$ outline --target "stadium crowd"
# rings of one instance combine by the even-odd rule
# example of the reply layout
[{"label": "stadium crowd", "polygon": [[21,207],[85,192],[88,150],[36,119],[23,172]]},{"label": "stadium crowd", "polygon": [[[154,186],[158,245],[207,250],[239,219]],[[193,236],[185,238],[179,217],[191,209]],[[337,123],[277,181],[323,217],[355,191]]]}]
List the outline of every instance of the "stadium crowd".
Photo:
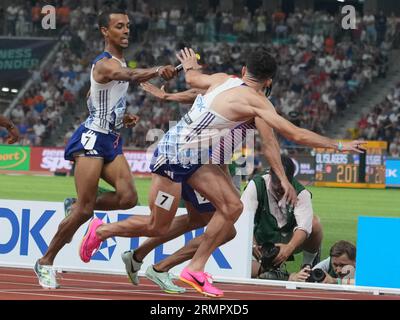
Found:
[{"label": "stadium crowd", "polygon": [[[259,45],[267,46],[274,56],[279,58],[279,69],[270,98],[278,112],[302,127],[324,134],[324,128],[337,117],[343,116],[349,105],[370,82],[379,77],[386,78],[389,51],[396,45],[400,22],[397,17],[386,18],[382,13],[375,15],[366,13],[353,32],[343,32],[336,16],[321,12],[297,11],[287,16],[282,12],[267,13],[259,9],[255,10],[246,9],[238,16],[212,8],[202,8],[194,13],[174,8],[169,11],[150,9],[144,1],[138,1],[135,12],[130,12],[134,45],[126,55],[129,67],[136,68],[176,63],[175,52],[185,44],[191,43],[201,55],[204,71],[208,73],[223,72],[239,75],[246,56]],[[89,82],[91,60],[102,51],[103,43],[96,27],[96,13],[100,8],[90,7],[86,1],[78,8],[79,1],[60,1],[56,11],[61,25],[57,50],[52,60],[44,69],[33,69],[31,73],[32,85],[9,115],[20,131],[22,145],[41,146],[46,139],[55,135],[62,125],[66,114],[73,115],[74,119],[59,146],[63,146],[87,116],[85,101]],[[128,107],[127,112],[139,115],[141,120],[134,129],[123,129],[125,147],[142,149],[149,145],[145,138],[150,129],[168,130],[171,121],[178,119],[188,111],[189,106],[159,101],[147,94],[138,86],[132,86],[127,97]],[[390,156],[400,157],[400,82],[380,105],[375,107],[374,111],[360,120],[355,134],[359,137],[370,140],[384,140],[390,143]],[[0,12],[0,33],[9,36],[22,36],[28,34],[44,35],[39,25],[41,2],[34,1],[25,5],[12,4]],[[183,73],[165,85],[167,91],[181,91],[186,89]],[[0,143],[4,142],[7,132],[0,128]],[[293,146],[290,142],[282,139],[282,148]],[[165,84],[160,80],[154,80],[157,87]],[[16,22],[11,23],[10,14]],[[329,257],[327,270],[331,267]]]},{"label": "stadium crowd", "polygon": [[398,83],[387,96],[384,101],[375,106],[371,113],[363,115],[358,122],[357,127],[351,131],[353,137],[360,138],[367,140],[377,140],[386,141],[388,144],[388,156],[400,158],[400,83]]},{"label": "stadium crowd", "polygon": [[[266,45],[279,60],[279,71],[274,83],[271,100],[279,112],[292,121],[304,127],[323,134],[324,128],[337,116],[341,116],[363,88],[377,77],[385,77],[388,66],[388,53],[397,42],[396,30],[400,29],[400,19],[394,16],[387,18],[381,13],[374,15],[367,13],[358,21],[357,30],[345,32],[340,28],[339,17],[324,12],[298,11],[288,15],[278,11],[271,14],[260,9],[244,9],[239,16],[228,12],[221,12],[218,7],[200,8],[194,12],[172,8],[168,11],[149,7],[145,1],[137,1],[135,11],[129,12],[132,22],[131,34],[134,43],[127,55],[131,68],[176,63],[175,52],[184,43],[191,43],[201,54],[205,72],[225,72],[239,75],[241,66],[248,52],[258,45]],[[74,114],[76,120],[69,128],[64,140],[68,139],[73,131],[86,117],[85,98],[91,61],[102,49],[102,43],[96,27],[96,12],[102,9],[90,6],[88,1],[58,1],[57,14],[61,25],[60,32],[61,49],[57,53],[55,59],[42,70],[32,70],[33,84],[11,113],[21,132],[23,144],[41,145],[46,137],[51,137],[59,127],[66,112]],[[187,111],[188,106],[173,104],[165,105],[146,94],[138,87],[133,86],[127,99],[129,106],[128,112],[137,113],[142,119],[133,130],[124,130],[125,145],[134,148],[145,148],[148,144],[144,139],[149,129],[158,128],[164,131],[169,127],[169,123]],[[43,4],[40,0],[13,4],[2,10],[4,24],[0,30],[3,35],[20,35],[44,32],[38,26],[38,10]],[[186,89],[183,74],[166,84],[166,90],[180,91]],[[17,23],[9,24],[9,14],[24,15],[25,27],[19,27]],[[283,147],[290,147],[291,143],[283,139]],[[124,8],[125,2],[120,0],[120,5]],[[60,146],[66,141],[58,141]],[[156,81],[156,85],[161,85],[160,81]]]}]

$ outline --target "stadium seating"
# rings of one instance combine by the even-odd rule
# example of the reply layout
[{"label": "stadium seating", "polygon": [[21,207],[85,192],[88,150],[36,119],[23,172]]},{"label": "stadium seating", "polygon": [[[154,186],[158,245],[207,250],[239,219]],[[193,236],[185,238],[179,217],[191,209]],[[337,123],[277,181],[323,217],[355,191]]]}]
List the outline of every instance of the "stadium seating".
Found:
[{"label": "stadium seating", "polygon": [[[237,17],[228,12],[216,12],[211,9],[207,14],[190,14],[184,10],[163,11],[150,8],[144,3],[128,14],[133,17],[132,32],[134,43],[126,56],[130,66],[145,67],[176,62],[175,51],[183,43],[191,43],[204,56],[205,72],[225,72],[239,75],[248,52],[259,45],[266,45],[279,61],[279,71],[274,83],[271,99],[278,112],[299,125],[320,133],[325,133],[324,128],[338,116],[342,115],[367,84],[377,77],[385,77],[388,61],[387,54],[395,37],[397,24],[396,17],[388,19],[388,27],[385,33],[376,38],[369,36],[366,24],[361,21],[353,33],[344,33],[335,22],[335,17],[323,12],[298,11],[286,17],[283,13],[277,12],[270,14],[259,9],[251,13],[246,9]],[[85,103],[91,59],[101,52],[103,44],[96,30],[95,9],[87,5],[75,11],[76,2],[71,0],[69,10],[63,11],[66,30],[62,39],[62,48],[44,70],[33,72],[34,83],[11,114],[23,134],[22,144],[36,145],[49,144],[62,146],[74,130],[85,118],[87,113]],[[142,121],[132,130],[123,130],[126,146],[133,148],[142,148],[149,144],[143,138],[149,129],[156,128],[167,130],[170,123],[187,111],[187,106],[159,102],[147,95],[138,87],[132,86],[128,99],[128,111],[139,115]],[[185,90],[183,73],[168,84],[167,90]],[[25,6],[25,14],[31,10],[33,18],[35,9]],[[28,19],[32,23],[26,30],[34,30],[34,23]],[[6,34],[10,34],[6,24],[3,30]],[[157,79],[155,85],[162,85]],[[291,145],[283,140],[284,145]],[[82,19],[83,15],[89,19]]]}]

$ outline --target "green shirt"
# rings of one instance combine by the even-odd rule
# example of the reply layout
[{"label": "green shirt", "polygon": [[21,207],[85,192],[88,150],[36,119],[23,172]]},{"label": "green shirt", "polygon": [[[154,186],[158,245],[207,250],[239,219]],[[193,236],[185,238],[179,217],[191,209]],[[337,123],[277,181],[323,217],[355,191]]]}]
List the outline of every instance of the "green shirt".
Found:
[{"label": "green shirt", "polygon": [[[258,206],[255,214],[254,223],[254,235],[257,243],[261,245],[266,242],[277,243],[288,243],[284,240],[288,235],[292,236],[293,229],[297,226],[294,214],[294,209],[287,206],[286,209],[286,224],[280,227],[274,215],[271,214],[269,198],[264,178],[262,175],[258,175],[253,178],[257,191]],[[297,193],[298,194],[306,188],[295,179],[293,179],[292,184]]]}]

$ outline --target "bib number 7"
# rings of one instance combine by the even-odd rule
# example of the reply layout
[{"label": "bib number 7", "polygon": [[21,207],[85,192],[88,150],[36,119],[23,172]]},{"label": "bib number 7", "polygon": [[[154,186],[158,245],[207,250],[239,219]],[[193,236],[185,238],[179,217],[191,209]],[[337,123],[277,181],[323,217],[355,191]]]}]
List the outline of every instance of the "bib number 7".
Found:
[{"label": "bib number 7", "polygon": [[83,146],[85,150],[93,150],[97,139],[97,137],[96,133],[92,131],[88,131],[88,132],[82,134],[81,139],[81,143]]}]

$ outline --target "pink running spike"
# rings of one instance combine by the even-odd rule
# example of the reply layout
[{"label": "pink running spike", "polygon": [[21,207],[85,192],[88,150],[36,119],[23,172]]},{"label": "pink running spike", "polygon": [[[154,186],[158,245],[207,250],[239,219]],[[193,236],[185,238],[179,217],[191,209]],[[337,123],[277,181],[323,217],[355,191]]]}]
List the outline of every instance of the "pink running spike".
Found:
[{"label": "pink running spike", "polygon": [[189,268],[184,268],[180,275],[180,280],[193,287],[199,292],[206,296],[211,297],[223,297],[224,293],[220,290],[212,285],[208,280],[212,278],[208,273],[200,272],[194,272],[187,269]]},{"label": "pink running spike", "polygon": [[79,253],[80,253],[80,257],[83,262],[88,263],[91,259],[92,255],[93,256],[100,246],[102,242],[96,235],[96,231],[99,226],[103,224],[102,220],[97,218],[93,218],[89,225],[88,229],[81,243]]}]

